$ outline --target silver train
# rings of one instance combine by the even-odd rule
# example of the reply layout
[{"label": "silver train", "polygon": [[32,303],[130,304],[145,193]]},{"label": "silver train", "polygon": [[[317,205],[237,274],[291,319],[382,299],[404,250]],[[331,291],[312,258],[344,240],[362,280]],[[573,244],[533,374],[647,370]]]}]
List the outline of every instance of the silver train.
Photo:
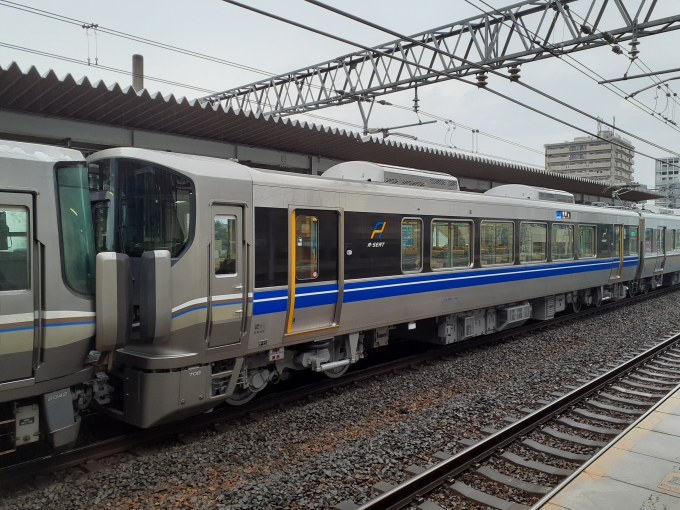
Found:
[{"label": "silver train", "polygon": [[575,204],[569,193],[515,185],[501,186],[483,194],[459,192],[456,179],[448,175],[360,162],[341,163],[317,177],[250,168],[232,161],[129,148],[105,150],[86,159],[76,150],[0,141],[0,453],[45,439],[56,449],[72,447],[78,435],[81,411],[91,405],[127,423],[145,428],[207,411],[224,402],[244,404],[269,384],[289,377],[293,370],[308,369],[338,378],[370,349],[388,345],[393,338],[411,338],[443,345],[521,325],[529,319],[547,320],[568,308],[574,310],[680,282],[680,216]]}]

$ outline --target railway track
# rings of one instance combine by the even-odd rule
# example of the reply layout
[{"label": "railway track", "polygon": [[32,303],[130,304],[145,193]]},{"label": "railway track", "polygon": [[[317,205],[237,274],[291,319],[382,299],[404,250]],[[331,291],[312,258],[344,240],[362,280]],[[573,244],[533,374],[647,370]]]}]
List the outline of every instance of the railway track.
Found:
[{"label": "railway track", "polygon": [[399,509],[410,505],[423,510],[441,509],[436,503],[461,497],[479,507],[503,510],[528,510],[605,446],[623,432],[641,416],[680,384],[680,331],[602,373],[594,374],[593,380],[582,380],[582,386],[567,388],[568,393],[553,392],[554,401],[537,401],[536,409],[517,409],[519,416],[508,416],[503,420],[509,424],[500,430],[489,428],[480,431],[485,437],[477,441],[464,440],[461,451],[452,455],[442,451],[434,455],[440,462],[427,469],[412,465],[407,471],[414,476],[405,482],[393,487],[383,482],[373,486],[378,497],[356,508],[360,510],[379,510]]},{"label": "railway track", "polygon": [[267,395],[239,407],[225,406],[197,417],[145,430],[138,430],[81,446],[67,452],[40,457],[0,468],[0,487],[6,487],[28,481],[37,476],[44,475],[62,469],[86,464],[111,455],[131,450],[156,441],[189,434],[212,426],[220,428],[230,421],[286,404],[340,387],[354,384],[373,378],[467,350],[485,346],[582,318],[676,291],[676,286],[628,299],[604,304],[600,307],[581,310],[578,314],[566,314],[549,321],[534,323],[510,330],[457,343],[352,372],[339,379],[327,379],[296,388]]}]

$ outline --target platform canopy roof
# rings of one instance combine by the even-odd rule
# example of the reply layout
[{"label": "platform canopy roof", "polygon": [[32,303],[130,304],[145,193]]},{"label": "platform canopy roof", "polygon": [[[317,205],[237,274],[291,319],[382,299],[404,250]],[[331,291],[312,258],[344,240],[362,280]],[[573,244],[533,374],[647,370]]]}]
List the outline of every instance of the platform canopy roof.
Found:
[{"label": "platform canopy roof", "polygon": [[[607,185],[586,179],[570,177],[500,160],[459,153],[374,137],[364,142],[360,133],[277,117],[264,116],[200,102],[158,93],[151,94],[145,89],[137,93],[132,87],[122,87],[116,83],[108,85],[101,81],[93,83],[86,77],[77,81],[69,74],[60,79],[52,70],[42,75],[33,66],[24,73],[15,62],[6,67],[0,67],[0,116],[3,110],[56,118],[183,136],[196,139],[237,144],[344,161],[360,160],[448,173],[457,177],[504,183],[518,183],[601,197],[612,197],[612,190]],[[644,190],[625,192],[622,198],[632,201],[655,199],[661,196]]]}]

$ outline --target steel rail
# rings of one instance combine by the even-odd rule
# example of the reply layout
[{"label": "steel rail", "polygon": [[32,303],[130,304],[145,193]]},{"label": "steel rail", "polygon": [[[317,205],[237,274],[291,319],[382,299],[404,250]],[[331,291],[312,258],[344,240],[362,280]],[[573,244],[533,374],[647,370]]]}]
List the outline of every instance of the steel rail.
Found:
[{"label": "steel rail", "polygon": [[72,449],[62,453],[41,457],[0,468],[0,487],[8,487],[47,474],[134,449],[146,444],[182,434],[189,434],[203,429],[297,401],[307,397],[390,373],[442,357],[500,342],[510,338],[545,329],[564,323],[636,303],[680,290],[680,286],[674,286],[626,299],[620,300],[557,317],[549,321],[543,321],[459,342],[364,369],[349,373],[341,378],[318,381],[311,384],[265,396],[239,407],[226,406],[198,416],[148,429],[140,429],[131,434],[125,434]]},{"label": "steel rail", "polygon": [[680,332],[674,334],[640,354],[535,411],[443,461],[359,507],[357,510],[394,510],[402,508],[417,498],[446,483],[450,479],[489,457],[502,448],[535,430],[538,426],[554,418],[585,398],[668,349],[680,341]]}]

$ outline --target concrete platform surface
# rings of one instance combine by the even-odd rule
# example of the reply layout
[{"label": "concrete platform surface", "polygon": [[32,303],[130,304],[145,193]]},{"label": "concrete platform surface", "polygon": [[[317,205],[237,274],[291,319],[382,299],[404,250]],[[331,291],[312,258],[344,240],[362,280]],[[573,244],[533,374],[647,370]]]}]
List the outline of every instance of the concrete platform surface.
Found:
[{"label": "concrete platform surface", "polygon": [[680,510],[680,385],[646,414],[626,433],[619,437],[595,458],[587,463],[551,495],[532,508],[539,510]]}]

